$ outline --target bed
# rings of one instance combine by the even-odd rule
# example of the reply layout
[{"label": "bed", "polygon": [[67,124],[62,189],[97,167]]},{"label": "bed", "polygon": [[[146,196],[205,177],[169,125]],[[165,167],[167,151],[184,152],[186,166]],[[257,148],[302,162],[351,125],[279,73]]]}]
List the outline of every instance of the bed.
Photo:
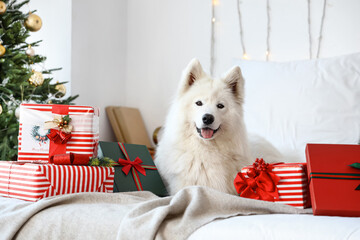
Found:
[{"label": "bed", "polygon": [[312,216],[311,209],[299,209],[282,204],[242,198],[222,193],[205,187],[193,186],[182,190],[172,197],[160,198],[149,192],[112,193],[81,193],[47,198],[34,203],[8,198],[0,198],[0,227],[1,239],[130,239],[237,239],[241,238],[248,239],[360,239],[360,218],[340,217]]},{"label": "bed", "polygon": [[[222,193],[206,187],[194,186],[183,189],[174,196],[160,198],[149,192],[107,193],[81,193],[47,198],[34,203],[4,197],[0,197],[0,239],[6,239],[187,239],[285,239],[360,239],[360,217],[351,217],[313,216],[311,209],[301,209],[281,204],[243,198]],[[254,132],[262,141],[257,140],[253,151],[254,157],[262,157],[271,161],[283,160],[293,162],[305,162],[305,143],[336,143],[359,144],[360,130],[360,53],[326,59],[283,63],[247,61],[235,62],[241,67],[246,83],[245,121],[249,132]],[[269,155],[263,149],[275,150]]]}]

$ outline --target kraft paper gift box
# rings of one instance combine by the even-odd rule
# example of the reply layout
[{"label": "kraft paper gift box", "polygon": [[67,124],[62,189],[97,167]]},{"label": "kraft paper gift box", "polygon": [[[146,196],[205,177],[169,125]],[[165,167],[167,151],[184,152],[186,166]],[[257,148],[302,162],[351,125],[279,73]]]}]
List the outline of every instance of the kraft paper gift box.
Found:
[{"label": "kraft paper gift box", "polygon": [[[54,155],[73,152],[79,154],[84,154],[90,157],[96,156],[96,152],[99,135],[99,112],[97,108],[86,106],[65,105],[45,104],[21,104],[20,109],[19,130],[18,161],[23,162],[28,162],[47,163],[49,158]],[[65,128],[60,129],[57,124],[60,119],[65,117],[67,114],[71,119],[67,126],[72,126],[70,134],[64,131]]]},{"label": "kraft paper gift box", "polygon": [[307,144],[306,151],[308,171],[310,182],[309,186],[311,195],[312,206],[314,215],[346,216],[353,217],[360,217],[360,145],[317,144]]},{"label": "kraft paper gift box", "polygon": [[143,191],[150,191],[159,196],[167,196],[168,194],[163,182],[148,150],[145,145],[130,144],[114,142],[107,142],[99,141],[98,157],[108,157],[117,162],[121,165],[115,167],[114,192]]},{"label": "kraft paper gift box", "polygon": [[241,197],[251,198],[260,200],[271,201],[289,205],[299,208],[305,208],[310,207],[310,202],[308,190],[308,185],[306,167],[306,163],[284,163],[266,164],[262,159],[258,160],[253,165],[242,168],[241,172],[238,173],[234,181],[235,188]]},{"label": "kraft paper gift box", "polygon": [[63,165],[42,164],[30,163],[22,163],[15,161],[0,161],[0,196],[15,198],[30,201],[35,201],[52,196],[83,192],[105,192],[113,193],[114,169],[115,168],[109,167]]}]

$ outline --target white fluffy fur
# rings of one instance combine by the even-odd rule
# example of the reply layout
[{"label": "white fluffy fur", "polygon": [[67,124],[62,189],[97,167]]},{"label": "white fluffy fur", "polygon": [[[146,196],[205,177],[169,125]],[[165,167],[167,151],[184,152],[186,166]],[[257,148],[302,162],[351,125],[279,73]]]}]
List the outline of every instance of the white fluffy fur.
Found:
[{"label": "white fluffy fur", "polygon": [[[208,186],[218,190],[232,194],[236,194],[233,182],[234,178],[241,168],[252,163],[248,146],[246,131],[243,118],[244,81],[239,67],[234,67],[222,79],[213,79],[204,73],[198,60],[193,59],[184,71],[178,90],[177,95],[169,111],[161,138],[157,150],[155,162],[170,194],[174,194],[185,186],[196,185]],[[206,113],[211,114],[216,118],[210,128],[215,129],[220,128],[211,139],[201,138],[195,127],[201,128],[202,116]],[[195,103],[202,100],[203,105],[198,107]],[[222,110],[216,106],[220,103],[224,105]]]}]

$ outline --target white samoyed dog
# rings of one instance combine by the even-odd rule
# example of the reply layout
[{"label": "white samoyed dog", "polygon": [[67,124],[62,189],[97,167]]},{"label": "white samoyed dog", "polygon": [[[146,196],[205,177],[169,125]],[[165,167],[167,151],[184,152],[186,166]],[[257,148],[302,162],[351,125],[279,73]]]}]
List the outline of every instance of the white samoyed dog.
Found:
[{"label": "white samoyed dog", "polygon": [[231,194],[236,194],[233,182],[236,175],[244,166],[252,164],[253,160],[250,153],[243,117],[244,85],[244,80],[239,67],[233,67],[222,79],[213,79],[204,72],[198,60],[193,59],[184,71],[176,96],[168,114],[157,150],[155,162],[158,169],[170,194],[174,194],[184,187],[194,185],[207,186]]}]

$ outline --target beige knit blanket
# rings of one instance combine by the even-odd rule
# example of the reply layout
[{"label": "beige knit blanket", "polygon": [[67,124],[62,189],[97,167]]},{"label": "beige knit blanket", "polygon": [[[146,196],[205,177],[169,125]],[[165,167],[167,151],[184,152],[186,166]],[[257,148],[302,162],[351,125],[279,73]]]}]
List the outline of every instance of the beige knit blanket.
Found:
[{"label": "beige knit blanket", "polygon": [[248,199],[223,193],[208,188],[195,186],[186,188],[171,197],[160,198],[149,192],[107,193],[84,193],[65,195],[44,199],[34,203],[8,198],[0,197],[0,239],[60,239],[64,240],[83,239],[165,239],[186,239],[198,228],[216,219],[221,219],[239,215],[285,213],[295,214],[310,213],[310,210],[304,210],[281,204]]}]

